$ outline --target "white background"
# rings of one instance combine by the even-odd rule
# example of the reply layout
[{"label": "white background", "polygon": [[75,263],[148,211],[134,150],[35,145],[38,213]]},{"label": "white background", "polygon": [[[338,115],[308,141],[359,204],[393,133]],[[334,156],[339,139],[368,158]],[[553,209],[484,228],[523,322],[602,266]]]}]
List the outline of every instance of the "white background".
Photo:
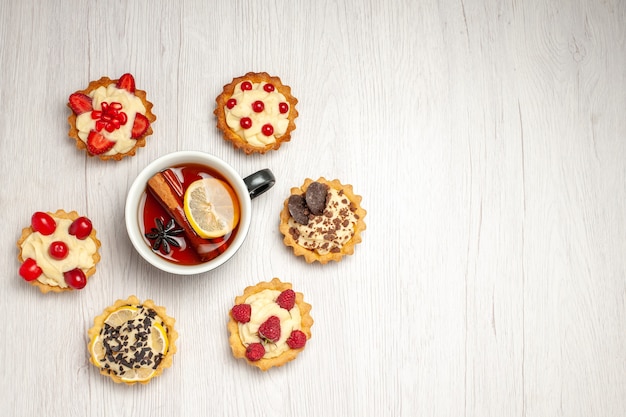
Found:
[{"label": "white background", "polygon": [[[9,0],[0,3],[0,132],[2,235],[0,242],[0,316],[3,322],[0,344],[0,410],[10,416],[521,416],[626,416],[626,4],[621,0],[461,1],[439,0],[371,1],[67,1]],[[249,238],[233,260],[213,273],[182,278],[154,270],[134,252],[125,231],[123,213],[126,192],[137,173],[155,158],[176,150],[202,150],[223,158],[244,175],[269,166],[278,178],[276,186],[256,201]],[[88,363],[87,330],[105,307],[132,294],[154,300],[176,318],[180,338],[173,366],[146,386],[117,386]],[[227,340],[228,309],[245,287],[275,277],[288,281],[313,305],[313,338],[296,361],[264,373],[232,357]],[[86,157],[67,136],[67,96],[103,75],[114,79],[129,71],[154,104],[154,134],[135,157],[114,163]],[[284,246],[278,228],[279,213],[291,187],[320,176],[352,184],[368,213],[362,245],[340,263],[308,265]],[[45,295],[19,279],[16,242],[34,211],[54,211],[61,208],[90,216],[99,233],[102,260],[87,287],[79,292]],[[223,140],[215,127],[214,105],[223,85],[249,71],[267,71],[292,87],[300,114],[291,142],[265,155],[247,156]]]}]

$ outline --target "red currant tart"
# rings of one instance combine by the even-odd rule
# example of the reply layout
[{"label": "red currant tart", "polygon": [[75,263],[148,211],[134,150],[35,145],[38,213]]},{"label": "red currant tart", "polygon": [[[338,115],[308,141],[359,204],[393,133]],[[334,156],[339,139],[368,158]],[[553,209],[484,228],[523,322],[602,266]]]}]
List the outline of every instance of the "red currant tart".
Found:
[{"label": "red currant tart", "polygon": [[291,140],[291,133],[295,128],[295,118],[299,115],[295,107],[298,100],[291,95],[291,88],[283,84],[278,77],[271,76],[265,72],[257,73],[250,72],[243,76],[233,79],[231,83],[225,85],[223,91],[216,99],[217,105],[214,113],[217,118],[217,126],[223,133],[225,140],[232,142],[234,147],[242,150],[247,154],[265,152],[278,149],[282,143]]},{"label": "red currant tart", "polygon": [[146,99],[146,91],[136,89],[134,75],[126,73],[116,80],[104,77],[90,83],[86,89],[74,92],[69,96],[68,105],[71,111],[68,121],[70,125],[69,137],[74,139],[78,148],[86,150],[89,156],[97,156],[103,160],[119,160],[124,157],[134,155],[139,147],[145,146],[147,137],[152,134],[152,123],[156,120],[156,116],[152,113],[153,104]]},{"label": "red currant tart", "polygon": [[242,295],[236,297],[230,312],[228,327],[230,334],[229,342],[234,356],[245,360],[251,365],[265,371],[272,367],[281,366],[294,359],[305,347],[311,337],[311,327],[314,321],[310,315],[311,305],[305,302],[302,293],[293,291],[292,285],[275,278],[268,282],[263,282],[247,287]]},{"label": "red currant tart", "polygon": [[35,212],[31,217],[31,224],[22,230],[22,234],[16,245],[19,250],[18,259],[21,263],[18,274],[22,279],[39,288],[43,293],[79,290],[85,287],[89,278],[96,272],[96,265],[100,259],[99,250],[101,243],[96,236],[96,232],[90,220],[74,211],[68,212],[59,209],[55,213],[45,212]]}]

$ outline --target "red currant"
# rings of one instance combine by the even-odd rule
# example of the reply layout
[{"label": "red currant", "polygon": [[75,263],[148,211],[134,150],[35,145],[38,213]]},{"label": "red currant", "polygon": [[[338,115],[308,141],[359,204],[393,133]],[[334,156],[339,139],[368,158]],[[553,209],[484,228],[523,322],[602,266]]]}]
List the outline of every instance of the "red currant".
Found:
[{"label": "red currant", "polygon": [[286,102],[282,102],[280,103],[279,104],[279,112],[282,114],[284,114],[288,112],[289,110],[289,106]]},{"label": "red currant", "polygon": [[258,100],[254,102],[253,102],[251,106],[254,112],[259,113],[263,111],[264,109],[264,105],[263,101]]},{"label": "red currant", "polygon": [[54,219],[48,214],[44,212],[35,212],[31,218],[31,224],[33,229],[43,235],[50,235],[55,231],[56,227],[56,223]]},{"label": "red currant", "polygon": [[227,101],[226,106],[229,109],[231,109],[235,107],[237,103],[237,100],[233,98],[232,98]]},{"label": "red currant", "polygon": [[22,278],[27,281],[32,281],[38,278],[42,274],[42,270],[36,263],[36,261],[31,258],[27,258],[22,264],[19,269],[19,273]]},{"label": "red currant", "polygon": [[71,287],[75,289],[81,289],[85,287],[87,282],[86,276],[82,270],[78,268],[73,269],[64,273],[64,277],[67,284]]},{"label": "red currant", "polygon": [[252,125],[252,120],[248,117],[244,117],[240,119],[240,126],[244,129],[249,129]]},{"label": "red currant", "polygon": [[86,217],[80,217],[73,221],[68,230],[69,234],[74,236],[78,239],[83,240],[87,238],[90,234],[92,230],[92,224],[90,220]]},{"label": "red currant", "polygon": [[274,85],[270,83],[268,83],[264,85],[263,88],[266,92],[273,92],[275,89]]},{"label": "red currant", "polygon": [[270,136],[273,134],[274,130],[272,125],[268,123],[262,126],[262,133],[266,136]]},{"label": "red currant", "polygon": [[55,241],[50,244],[48,251],[50,256],[55,259],[61,260],[67,257],[69,251],[67,246],[64,242],[60,241]]},{"label": "red currant", "polygon": [[241,90],[244,91],[248,90],[252,90],[252,83],[249,81],[245,81],[241,83]]}]

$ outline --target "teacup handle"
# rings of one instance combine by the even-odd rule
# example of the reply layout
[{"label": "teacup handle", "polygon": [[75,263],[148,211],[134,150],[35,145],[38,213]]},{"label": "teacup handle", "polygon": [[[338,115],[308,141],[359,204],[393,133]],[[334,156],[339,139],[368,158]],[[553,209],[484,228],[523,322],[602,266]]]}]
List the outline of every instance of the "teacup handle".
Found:
[{"label": "teacup handle", "polygon": [[268,190],[275,184],[275,177],[270,169],[262,169],[244,178],[244,182],[248,189],[249,193],[251,199],[254,199]]}]

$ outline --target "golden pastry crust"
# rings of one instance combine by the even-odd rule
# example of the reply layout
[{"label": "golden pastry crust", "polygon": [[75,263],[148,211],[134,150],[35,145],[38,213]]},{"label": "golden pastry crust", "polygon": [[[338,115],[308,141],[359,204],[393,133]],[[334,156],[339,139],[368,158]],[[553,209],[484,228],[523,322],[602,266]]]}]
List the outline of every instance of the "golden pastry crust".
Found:
[{"label": "golden pastry crust", "polygon": [[[146,110],[145,114],[146,118],[150,121],[150,125],[143,135],[136,139],[135,145],[128,152],[109,155],[102,154],[100,155],[94,155],[89,152],[86,144],[78,135],[78,130],[76,127],[76,120],[77,116],[72,110],[68,102],[67,107],[71,110],[67,120],[70,126],[68,136],[75,140],[77,148],[86,152],[88,156],[92,157],[97,156],[102,160],[114,160],[119,161],[125,157],[135,155],[138,148],[146,146],[146,138],[153,133],[152,126],[157,117],[152,113],[153,104],[146,99],[146,92],[143,90],[135,89],[134,95],[140,98]],[[88,95],[92,91],[102,86],[106,87],[112,84],[117,84],[119,79],[113,80],[107,77],[103,77],[98,80],[91,81],[86,89],[74,92]]]},{"label": "golden pastry crust", "polygon": [[[217,105],[214,113],[217,118],[217,126],[223,133],[224,139],[231,142],[235,148],[243,150],[247,154],[256,153],[263,154],[270,150],[277,150],[283,142],[291,141],[291,133],[296,127],[295,120],[298,115],[296,108],[298,100],[292,96],[290,87],[283,84],[279,77],[271,76],[265,72],[258,73],[250,72],[241,77],[234,78],[231,83],[225,85],[221,94],[217,96],[216,101]],[[262,147],[252,145],[242,138],[227,125],[225,109],[227,102],[231,97],[237,84],[246,80],[255,83],[259,83],[264,82],[273,84],[276,90],[284,96],[289,104],[288,125],[284,134],[276,138],[275,143],[270,143]]]},{"label": "golden pastry crust", "polygon": [[[136,296],[132,295],[125,300],[118,299],[114,304],[108,307],[98,316],[94,320],[94,324],[88,331],[89,342],[88,349],[91,363],[98,368],[101,374],[109,377],[116,383],[122,383],[128,385],[133,385],[137,383],[143,384],[147,384],[154,378],[162,374],[165,368],[171,367],[173,361],[173,357],[177,350],[175,342],[178,338],[178,332],[174,329],[175,319],[167,315],[164,307],[155,305],[154,301],[149,299],[141,302]],[[109,316],[113,312],[124,306],[142,306],[154,310],[162,320],[167,333],[168,345],[168,349],[155,371],[147,380],[129,381],[123,379],[108,369],[101,368],[94,358],[92,348],[104,325],[105,321]]]},{"label": "golden pastry crust", "polygon": [[[240,336],[238,322],[233,318],[232,309],[229,313],[230,318],[227,327],[230,334],[229,343],[232,351],[235,358],[241,358],[246,360],[249,365],[256,366],[264,372],[273,367],[279,367],[290,361],[294,360],[298,355],[306,346],[296,349],[289,349],[278,356],[273,358],[263,358],[257,361],[251,361],[246,356],[246,347],[243,343]],[[234,305],[245,303],[246,299],[252,295],[267,289],[281,291],[292,289],[292,284],[283,282],[278,278],[274,278],[269,282],[261,282],[253,286],[249,286],[245,289],[243,294],[235,298]],[[305,302],[302,293],[295,292],[295,304],[299,307],[301,318],[301,330],[306,336],[308,342],[312,336],[311,329],[314,321],[310,314],[311,309],[311,305]]]},{"label": "golden pastry crust", "polygon": [[285,245],[292,248],[293,252],[296,256],[303,256],[307,263],[319,262],[325,264],[331,261],[339,262],[346,255],[353,255],[355,246],[362,241],[361,233],[367,228],[364,219],[367,213],[360,205],[362,197],[354,193],[351,184],[343,185],[337,179],[329,181],[321,177],[315,181],[306,177],[304,184],[299,188],[295,187],[290,189],[290,195],[303,195],[311,183],[316,182],[323,183],[336,190],[342,191],[354,207],[353,211],[356,216],[356,222],[353,228],[353,234],[349,241],[342,245],[340,251],[322,254],[299,245],[290,231],[289,219],[292,218],[288,208],[289,197],[285,200],[283,209],[280,214],[280,219],[279,230],[284,236],[283,241]]},{"label": "golden pastry crust", "polygon": [[[99,251],[101,243],[96,236],[96,229],[93,228],[88,238],[94,242],[96,246],[96,250],[92,256],[94,263],[92,267],[85,271],[85,275],[88,283],[90,277],[95,274],[97,265],[101,258]],[[68,291],[74,291],[74,288],[68,286],[64,288],[57,286],[51,286],[36,279],[28,282],[32,285],[38,288],[43,293],[54,292],[56,293]],[[27,238],[35,231],[31,226],[22,229],[22,233],[17,242],[17,246],[19,251],[18,256],[19,263],[23,263],[25,259],[23,258],[22,251],[22,245]],[[55,212],[46,212],[54,218],[76,220],[80,215],[75,211],[67,212],[61,209],[60,209]]]}]

